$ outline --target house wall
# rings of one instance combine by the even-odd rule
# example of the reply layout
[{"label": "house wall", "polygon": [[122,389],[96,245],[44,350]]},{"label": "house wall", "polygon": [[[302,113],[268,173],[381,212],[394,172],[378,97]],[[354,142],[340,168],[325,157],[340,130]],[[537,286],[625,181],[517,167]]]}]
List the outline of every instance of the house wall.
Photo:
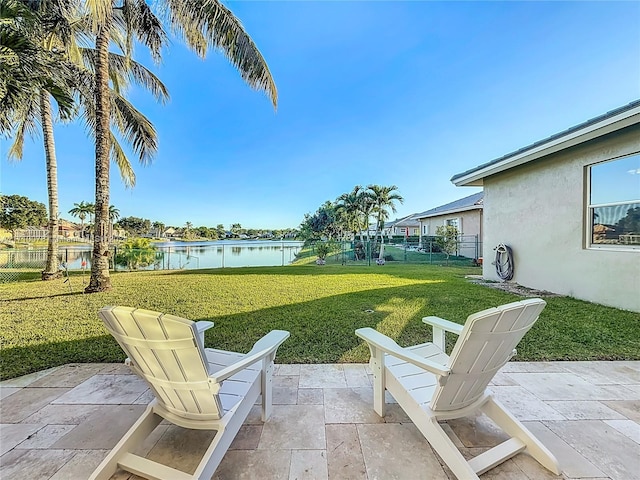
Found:
[{"label": "house wall", "polygon": [[587,196],[587,165],[640,151],[640,124],[551,156],[484,179],[484,257],[483,274],[486,279],[499,280],[494,267],[491,263],[495,256],[494,248],[502,242],[513,249],[515,274],[512,281],[524,286],[549,291],[628,310],[640,311],[640,250],[606,249],[587,248],[586,206]]},{"label": "house wall", "polygon": [[[483,209],[472,210],[445,215],[420,219],[421,224],[420,231],[421,237],[428,236],[435,236],[437,228],[446,224],[447,220],[456,218],[460,219],[461,226],[460,233],[464,238],[459,251],[459,255],[471,258],[476,258],[481,255],[482,249],[482,221]],[[475,236],[478,236],[478,245],[476,248]],[[423,231],[425,226],[427,227],[427,232]]]},{"label": "house wall", "polygon": [[398,226],[394,226],[392,229],[392,235],[398,236],[407,234],[407,228],[408,230],[408,235],[415,236],[419,235],[420,228],[419,225],[413,226],[402,225]]}]

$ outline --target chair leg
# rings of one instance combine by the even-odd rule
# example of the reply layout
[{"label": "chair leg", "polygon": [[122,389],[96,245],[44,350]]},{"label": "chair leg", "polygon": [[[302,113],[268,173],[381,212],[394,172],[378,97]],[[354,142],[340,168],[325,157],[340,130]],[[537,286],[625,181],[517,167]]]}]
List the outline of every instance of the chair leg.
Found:
[{"label": "chair leg", "polygon": [[261,377],[261,384],[262,406],[261,418],[263,422],[268,420],[272,411],[272,393],[273,379],[274,361],[275,353],[264,358]]},{"label": "chair leg", "polygon": [[459,480],[477,480],[479,477],[466,460],[457,447],[442,428],[435,417],[428,417],[423,414],[411,419],[432,447]]},{"label": "chair leg", "polygon": [[163,418],[154,413],[150,404],[145,411],[91,475],[89,480],[107,480],[115,473],[118,468],[118,463],[123,456],[142,443],[159,424]]},{"label": "chair leg", "polygon": [[[238,433],[258,397],[260,387],[264,380],[260,382],[254,383],[247,395],[230,410],[226,413],[224,418],[220,422],[216,435],[207,450],[193,475],[193,479],[209,480],[213,475],[223,458],[232,442]],[[262,392],[264,402],[265,392]],[[273,362],[271,362],[272,367],[273,369]]]},{"label": "chair leg", "polygon": [[511,436],[520,439],[526,446],[526,451],[543,466],[557,475],[561,474],[558,462],[554,455],[519,421],[511,414],[494,398],[490,397],[488,401],[483,406],[481,410],[499,426],[503,430]]},{"label": "chair leg", "polygon": [[374,375],[373,384],[374,406],[374,410],[380,417],[384,417],[386,413],[385,392],[385,375],[384,352],[381,350],[369,345],[371,351],[370,366]]}]

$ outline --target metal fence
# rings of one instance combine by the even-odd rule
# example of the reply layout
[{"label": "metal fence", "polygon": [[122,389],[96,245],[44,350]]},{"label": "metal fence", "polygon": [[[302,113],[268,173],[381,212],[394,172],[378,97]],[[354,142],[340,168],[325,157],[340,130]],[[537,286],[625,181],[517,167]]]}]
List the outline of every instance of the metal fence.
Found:
[{"label": "metal fence", "polygon": [[[399,263],[471,266],[477,266],[481,264],[482,250],[482,243],[477,235],[458,236],[454,251],[447,255],[443,250],[436,237],[408,238],[385,238],[384,243],[358,240],[352,241],[315,242],[311,244],[312,252],[317,254],[319,244],[328,244],[329,252],[324,259],[326,264],[358,265],[373,265],[390,262]],[[379,254],[382,248],[382,255]]]},{"label": "metal fence", "polygon": [[[285,241],[267,241],[258,243],[245,242],[234,244],[217,243],[171,246],[156,246],[144,249],[131,249],[121,246],[111,246],[109,258],[109,269],[114,271],[153,270],[173,270],[251,266],[277,266],[289,264],[294,260],[301,247],[301,242]],[[30,277],[46,268],[47,249],[10,249],[0,250],[0,283],[15,281],[26,277]],[[60,267],[62,271],[91,271],[91,249],[83,247],[59,247]]]}]

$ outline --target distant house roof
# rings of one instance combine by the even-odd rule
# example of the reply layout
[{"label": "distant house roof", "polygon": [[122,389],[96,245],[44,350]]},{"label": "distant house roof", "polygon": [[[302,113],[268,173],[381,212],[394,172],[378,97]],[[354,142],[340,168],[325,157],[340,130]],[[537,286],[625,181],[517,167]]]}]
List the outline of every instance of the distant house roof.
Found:
[{"label": "distant house roof", "polygon": [[415,214],[413,218],[420,219],[444,215],[483,208],[483,198],[484,192],[479,192],[463,198],[434,208],[421,213]]},{"label": "distant house roof", "polygon": [[640,124],[640,99],[613,110],[525,147],[467,171],[454,175],[450,180],[457,186],[483,186],[483,178],[532,161],[613,132],[635,124]]},{"label": "distant house roof", "polygon": [[413,214],[390,222],[385,222],[384,228],[391,228],[395,226],[418,226],[419,222],[415,216],[417,214]]}]

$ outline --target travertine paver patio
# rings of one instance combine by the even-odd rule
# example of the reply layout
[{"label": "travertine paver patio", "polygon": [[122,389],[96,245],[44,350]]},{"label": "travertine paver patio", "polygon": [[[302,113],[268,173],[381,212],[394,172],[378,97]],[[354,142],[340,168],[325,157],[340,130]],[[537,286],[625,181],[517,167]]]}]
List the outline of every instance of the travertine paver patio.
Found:
[{"label": "travertine paver patio", "polygon": [[[454,478],[398,406],[391,405],[384,420],[373,413],[371,375],[366,365],[278,365],[276,369],[273,416],[263,425],[257,406],[252,412],[214,475],[215,479],[443,479]],[[0,479],[85,479],[140,414],[152,397],[145,384],[120,364],[68,365],[0,383]],[[511,362],[495,378],[491,388],[497,397],[552,450],[560,461],[564,479],[640,479],[640,362],[570,362],[524,363]],[[151,458],[160,458],[185,471],[195,467],[212,434],[205,431],[188,431],[163,423],[140,450]],[[450,421],[446,429],[463,451],[474,455],[504,439],[487,419],[479,418],[475,424],[468,420]],[[558,479],[523,453],[481,476],[487,479]],[[125,479],[138,477],[120,472],[112,478]]]}]

